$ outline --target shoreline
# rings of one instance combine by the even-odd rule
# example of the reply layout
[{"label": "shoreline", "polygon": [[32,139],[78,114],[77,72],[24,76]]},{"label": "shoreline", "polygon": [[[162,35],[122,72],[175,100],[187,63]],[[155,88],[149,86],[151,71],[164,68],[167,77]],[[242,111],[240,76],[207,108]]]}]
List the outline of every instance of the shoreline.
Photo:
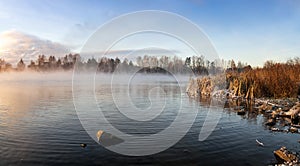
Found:
[{"label": "shoreline", "polygon": [[[219,83],[216,84],[217,80],[221,79],[217,77],[213,78],[207,77],[201,77],[203,78],[190,79],[186,91],[187,94],[190,98],[203,100],[204,99],[208,100],[208,104],[210,105],[209,100],[216,99],[224,103],[223,109],[227,109],[231,112],[236,112],[236,114],[240,116],[244,116],[247,114],[253,113],[257,115],[263,115],[266,119],[263,125],[271,132],[294,133],[299,134],[300,124],[300,98],[286,98],[288,97],[282,98],[254,97],[254,89],[251,85],[246,94],[242,94],[236,95],[241,83],[237,84],[239,87],[237,88],[233,87],[231,82],[223,82],[223,85]],[[300,165],[300,156],[297,152],[293,152],[289,150],[284,146],[279,149],[274,149],[274,155],[278,163],[276,164]],[[232,88],[225,89],[224,83],[230,85],[228,86]],[[259,142],[259,146],[264,146],[263,143]],[[300,139],[299,141],[296,143],[300,143]]]}]

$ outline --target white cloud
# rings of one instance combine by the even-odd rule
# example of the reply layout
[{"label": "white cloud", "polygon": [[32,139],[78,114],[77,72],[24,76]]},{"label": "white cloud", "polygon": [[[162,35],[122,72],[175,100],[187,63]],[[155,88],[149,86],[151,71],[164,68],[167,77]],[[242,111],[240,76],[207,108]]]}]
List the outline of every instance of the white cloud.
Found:
[{"label": "white cloud", "polygon": [[39,55],[43,54],[47,56],[54,55],[57,57],[63,56],[71,51],[66,47],[61,44],[57,43],[51,41],[38,38],[38,37],[21,32],[14,30],[9,30],[11,31],[7,31],[0,33],[0,58],[4,59],[8,62],[14,64],[20,60],[20,58],[23,58],[27,63],[29,60],[33,60],[36,59]]}]

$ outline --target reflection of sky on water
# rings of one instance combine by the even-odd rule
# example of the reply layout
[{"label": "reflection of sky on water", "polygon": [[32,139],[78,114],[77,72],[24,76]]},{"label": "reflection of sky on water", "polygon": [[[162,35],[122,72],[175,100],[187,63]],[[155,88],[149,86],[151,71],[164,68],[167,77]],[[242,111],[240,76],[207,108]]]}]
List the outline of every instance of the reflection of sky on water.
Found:
[{"label": "reflection of sky on water", "polygon": [[[64,164],[81,165],[85,163],[98,164],[148,164],[146,163],[165,164],[175,163],[178,164],[199,164],[204,163],[208,165],[218,165],[229,162],[238,165],[252,164],[261,165],[266,165],[274,160],[273,151],[277,149],[281,146],[285,146],[289,149],[297,151],[300,147],[297,142],[299,138],[298,134],[271,132],[263,125],[266,119],[266,115],[257,114],[255,110],[247,112],[245,116],[238,116],[235,110],[224,109],[222,113],[222,117],[212,135],[204,142],[198,142],[198,136],[206,115],[209,101],[190,99],[184,94],[177,94],[178,88],[168,84],[158,83],[166,92],[170,99],[170,104],[176,109],[177,97],[181,96],[187,105],[200,106],[197,118],[191,129],[183,139],[177,144],[164,152],[151,156],[140,158],[121,156],[111,152],[100,146],[91,139],[81,125],[74,109],[72,98],[71,74],[43,74],[31,75],[28,77],[11,74],[8,79],[1,72],[0,77],[0,160],[2,165],[31,165],[36,163],[49,164]],[[121,125],[126,119],[120,120],[116,119],[121,116],[110,107],[110,100],[112,96],[105,96],[104,93],[109,90],[110,85],[104,86],[99,84],[96,93],[108,105],[104,105],[108,111],[106,116],[111,116],[111,122],[125,132],[145,134],[154,133],[161,129],[152,127],[156,125],[146,125],[139,127],[146,130],[137,130],[133,122],[125,127]],[[139,84],[136,89],[132,89],[133,96],[147,96],[147,89],[152,85],[144,84]],[[170,111],[159,120],[166,120],[166,123],[162,123],[159,127],[163,128],[171,122],[176,113]],[[119,84],[117,87],[120,93],[126,92],[124,84]],[[264,148],[258,147],[254,139],[257,139],[265,144]],[[87,147],[83,149],[80,147],[80,143],[86,143]],[[82,95],[90,92],[81,89]],[[148,98],[144,98],[140,101],[148,102]],[[221,112],[212,110],[213,115]],[[102,77],[105,81],[110,79]],[[189,111],[187,106],[185,112]],[[86,77],[82,76],[83,81]]]}]

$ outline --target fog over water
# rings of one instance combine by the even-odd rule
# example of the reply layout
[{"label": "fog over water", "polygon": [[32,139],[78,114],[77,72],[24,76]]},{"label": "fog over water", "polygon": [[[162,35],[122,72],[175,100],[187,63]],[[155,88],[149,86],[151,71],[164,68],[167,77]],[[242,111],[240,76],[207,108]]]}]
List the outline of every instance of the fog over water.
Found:
[{"label": "fog over water", "polygon": [[[54,72],[56,71],[46,72],[25,71],[21,72],[4,72],[0,74],[0,82],[11,81],[65,81],[72,81],[73,77],[73,74],[79,75],[79,76],[83,82],[86,78],[94,78],[99,79],[98,81],[109,83],[127,83],[129,82],[124,82],[124,78],[132,77],[135,80],[131,83],[137,82],[136,83],[140,82],[151,81],[170,81],[171,77],[172,79],[176,78],[179,82],[187,82],[192,75],[174,74],[176,75],[154,74],[146,74],[140,73],[126,74],[116,73],[118,74],[111,73],[113,74],[108,74],[92,72],[78,73],[73,73],[73,71],[64,71]],[[110,80],[115,78],[115,82]]]}]

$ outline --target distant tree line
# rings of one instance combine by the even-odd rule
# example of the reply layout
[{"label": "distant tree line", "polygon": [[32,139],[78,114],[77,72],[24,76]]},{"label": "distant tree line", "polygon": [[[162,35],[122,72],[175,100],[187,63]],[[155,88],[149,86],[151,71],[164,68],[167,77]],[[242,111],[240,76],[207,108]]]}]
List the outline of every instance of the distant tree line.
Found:
[{"label": "distant tree line", "polygon": [[[173,73],[179,73],[184,74],[192,72],[197,75],[203,75],[214,74],[224,72],[226,67],[230,64],[223,60],[219,60],[211,61],[205,60],[204,56],[198,56],[186,57],[185,60],[176,56],[172,57],[164,56],[156,57],[158,56],[150,56],[146,55],[142,56],[138,56],[134,62],[129,60],[125,58],[121,61],[118,57],[114,58],[103,57],[99,59],[90,58],[84,61],[79,54],[68,54],[63,57],[57,58],[55,56],[51,56],[39,55],[36,60],[31,60],[27,67],[22,58],[17,64],[15,69],[12,65],[6,62],[2,59],[0,59],[0,71],[23,71],[25,70],[42,72],[51,71],[65,71],[75,69],[83,72],[97,69],[96,70],[101,73],[126,72],[137,71],[141,73],[166,73],[166,71]],[[239,62],[239,65],[243,67],[242,63]]]},{"label": "distant tree line", "polygon": [[[27,69],[31,71],[49,71],[64,70],[68,70],[73,69],[74,65],[80,58],[79,54],[68,54],[61,58],[56,58],[55,56],[51,56],[47,57],[44,55],[39,55],[36,61],[32,60],[31,60],[29,64],[28,66],[27,64]],[[16,68],[13,68],[11,64],[6,62],[4,59],[0,59],[0,72],[7,71],[23,71],[26,69],[26,65],[22,59],[17,63]]]}]

